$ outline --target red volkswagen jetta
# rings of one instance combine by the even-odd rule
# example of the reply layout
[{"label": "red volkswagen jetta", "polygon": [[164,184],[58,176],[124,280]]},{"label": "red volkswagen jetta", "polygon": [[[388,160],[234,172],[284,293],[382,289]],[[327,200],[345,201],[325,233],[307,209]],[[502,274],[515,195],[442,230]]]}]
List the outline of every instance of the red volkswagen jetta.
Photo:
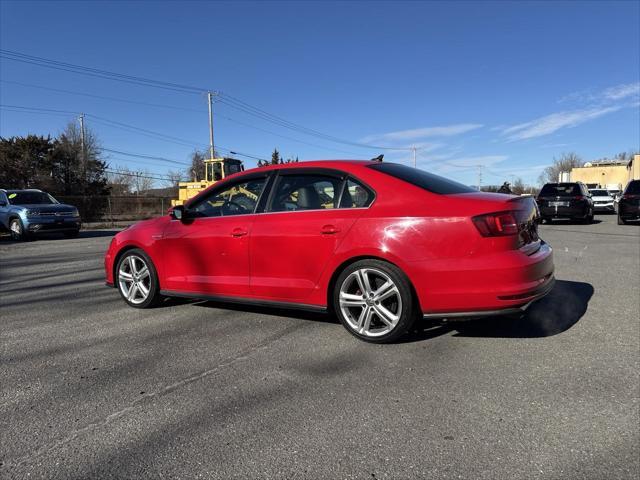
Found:
[{"label": "red volkswagen jetta", "polygon": [[552,249],[537,236],[538,213],[534,198],[484,193],[430,173],[398,164],[369,161],[319,161],[266,167],[235,174],[205,190],[182,207],[176,207],[166,216],[138,223],[114,236],[105,257],[106,283],[116,288],[131,307],[144,308],[156,305],[164,295],[334,312],[350,333],[366,341],[391,342],[406,332],[417,317],[477,317],[518,312],[550,291],[554,283]]}]

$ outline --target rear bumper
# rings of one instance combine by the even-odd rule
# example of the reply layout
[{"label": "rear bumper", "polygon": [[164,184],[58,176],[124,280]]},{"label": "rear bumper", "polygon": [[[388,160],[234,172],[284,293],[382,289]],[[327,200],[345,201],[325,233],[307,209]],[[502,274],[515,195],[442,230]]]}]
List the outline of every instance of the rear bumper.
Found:
[{"label": "rear bumper", "polygon": [[629,204],[625,202],[626,203],[621,202],[618,207],[618,212],[621,218],[626,219],[640,219],[640,205]]},{"label": "rear bumper", "polygon": [[440,260],[409,265],[408,274],[417,293],[423,314],[428,317],[475,316],[495,315],[496,311],[512,313],[547,294],[553,286],[554,280],[553,252],[550,246],[543,242],[535,253],[528,255],[518,250],[458,259]]},{"label": "rear bumper", "polygon": [[550,292],[555,284],[555,279],[552,274],[541,290],[535,293],[533,292],[528,302],[523,305],[516,307],[512,307],[490,310],[485,310],[458,312],[452,312],[430,313],[423,314],[423,318],[428,319],[470,319],[491,317],[498,316],[513,315],[523,313],[533,302],[542,298]]}]

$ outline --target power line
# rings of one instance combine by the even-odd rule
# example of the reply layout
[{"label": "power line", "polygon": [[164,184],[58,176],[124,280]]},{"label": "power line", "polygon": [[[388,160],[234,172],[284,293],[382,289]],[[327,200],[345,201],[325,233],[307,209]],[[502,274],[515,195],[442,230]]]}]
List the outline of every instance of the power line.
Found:
[{"label": "power line", "polygon": [[148,159],[156,160],[174,164],[189,166],[189,163],[170,159],[162,157],[145,154],[128,152],[102,147],[101,150],[104,151],[132,157]]},{"label": "power line", "polygon": [[105,70],[86,67],[81,65],[73,64],[25,54],[19,52],[2,49],[0,49],[0,57],[9,60],[16,61],[59,70],[107,79],[145,86],[159,88],[184,93],[199,94],[207,91],[207,89],[203,88],[180,84],[113,72]]},{"label": "power line", "polygon": [[[14,51],[0,49],[0,58],[76,73],[144,86],[166,89],[183,93],[199,94],[206,93],[209,89],[129,75],[49,59],[25,54]],[[410,147],[388,147],[355,142],[328,135],[313,129],[308,128],[290,121],[261,109],[230,95],[220,93],[217,100],[231,107],[288,129],[336,143],[340,143],[357,147],[377,150],[400,151],[412,150]]]},{"label": "power line", "polygon": [[[84,115],[93,119],[94,122],[115,128],[117,128],[167,142],[190,147],[204,147],[206,144],[180,138],[127,124],[91,114],[85,113]],[[41,113],[54,112],[74,115],[78,115],[78,112],[74,112],[61,110],[56,110],[37,107],[30,107],[11,105],[0,104],[0,108],[10,107],[11,108],[22,109],[19,111],[26,111],[30,113]],[[254,159],[265,160],[264,158],[249,154],[233,150],[233,154]],[[215,149],[232,153],[231,149],[218,145]]]},{"label": "power line", "polygon": [[163,108],[201,113],[203,113],[203,109],[198,109],[171,105],[137,101],[133,100],[87,93],[49,87],[26,83],[0,79],[0,82],[8,84],[12,84],[26,87],[39,89],[61,93],[100,99],[131,104],[147,106]]}]

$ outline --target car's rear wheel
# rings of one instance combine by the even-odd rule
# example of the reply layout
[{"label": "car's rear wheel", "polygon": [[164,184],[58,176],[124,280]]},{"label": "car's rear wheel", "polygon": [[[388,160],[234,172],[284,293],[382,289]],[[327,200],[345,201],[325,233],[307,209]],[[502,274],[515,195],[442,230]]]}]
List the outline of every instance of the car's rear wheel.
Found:
[{"label": "car's rear wheel", "polygon": [[24,227],[20,219],[15,218],[10,221],[9,228],[12,239],[16,241],[25,240],[28,236],[24,229]]},{"label": "car's rear wheel", "polygon": [[75,238],[79,236],[80,231],[78,230],[72,230],[70,231],[66,231],[64,232],[64,236],[67,238]]},{"label": "car's rear wheel", "polygon": [[116,282],[119,291],[124,300],[131,306],[137,308],[147,308],[157,305],[161,299],[159,292],[159,284],[156,270],[150,258],[141,249],[133,249],[126,252],[119,260],[116,271]]},{"label": "car's rear wheel", "polygon": [[410,283],[402,271],[395,266],[386,262],[372,259],[358,261],[348,266],[339,276],[335,285],[333,297],[334,309],[340,320],[347,330],[355,336],[368,342],[385,343],[393,341],[404,335],[414,322],[418,311]]}]

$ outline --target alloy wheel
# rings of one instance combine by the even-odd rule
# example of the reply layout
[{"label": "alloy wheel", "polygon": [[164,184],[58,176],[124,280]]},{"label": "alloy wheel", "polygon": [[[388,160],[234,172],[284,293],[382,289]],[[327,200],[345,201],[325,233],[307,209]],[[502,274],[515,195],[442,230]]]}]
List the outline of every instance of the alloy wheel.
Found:
[{"label": "alloy wheel", "polygon": [[340,288],[339,295],[339,305],[341,312],[349,327],[359,334],[368,337],[377,337],[385,335],[392,331],[398,324],[402,315],[403,304],[399,289],[390,276],[380,270],[372,268],[362,268],[356,270],[346,277]]},{"label": "alloy wheel", "polygon": [[118,281],[120,290],[123,296],[132,304],[141,304],[147,299],[151,290],[151,274],[149,268],[144,259],[136,255],[129,255],[121,262],[118,273]]}]

